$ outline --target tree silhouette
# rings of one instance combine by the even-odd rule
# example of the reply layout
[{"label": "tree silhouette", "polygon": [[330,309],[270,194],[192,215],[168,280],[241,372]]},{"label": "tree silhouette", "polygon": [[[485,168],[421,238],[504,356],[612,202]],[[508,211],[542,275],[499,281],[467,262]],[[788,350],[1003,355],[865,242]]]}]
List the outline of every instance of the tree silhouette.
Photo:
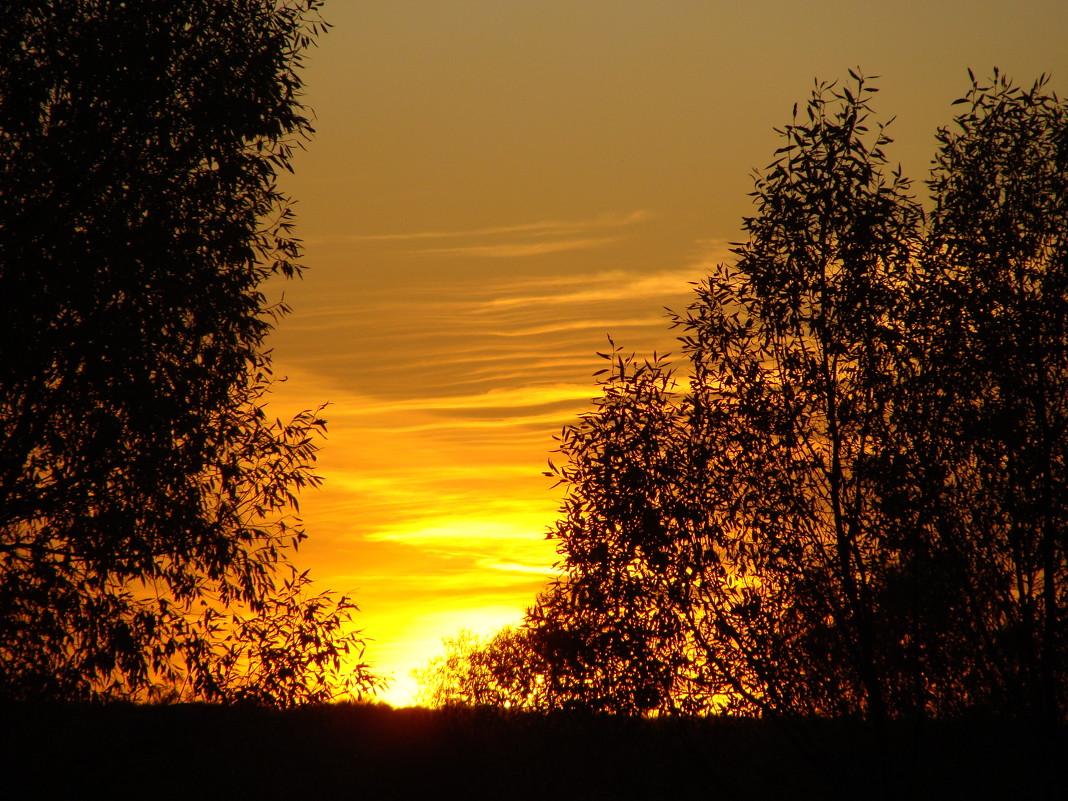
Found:
[{"label": "tree silhouette", "polygon": [[1063,719],[1065,710],[1066,438],[1068,128],[1065,103],[1044,90],[1044,78],[1024,92],[997,74],[991,87],[974,82],[954,129],[943,129],[931,181],[935,211],[926,216],[883,151],[891,140],[871,118],[869,80],[853,72],[846,85],[818,85],[802,114],[779,132],[785,141],[754,191],[757,207],[733,266],[720,266],[699,286],[690,309],[675,318],[688,358],[689,392],[676,391],[669,367],[660,359],[640,364],[615,352],[599,405],[562,434],[559,476],[569,489],[555,535],[562,558],[562,576],[528,616],[550,689],[572,705],[630,713],[723,709],[776,716],[849,715],[876,720],[952,715],[971,709]]},{"label": "tree silhouette", "polygon": [[708,659],[733,680],[735,691],[762,710],[801,713],[839,713],[863,711],[877,718],[885,716],[893,690],[882,666],[901,662],[892,652],[897,644],[882,633],[879,591],[896,568],[900,550],[888,540],[886,522],[878,501],[885,476],[880,468],[899,445],[889,420],[893,406],[896,355],[901,340],[896,318],[917,248],[920,215],[901,176],[888,174],[883,148],[889,141],[880,128],[868,131],[870,86],[858,76],[853,89],[818,87],[807,107],[807,120],[785,127],[779,157],[756,185],[758,215],[744,222],[750,239],[738,248],[735,269],[720,268],[703,287],[682,324],[695,373],[693,429],[707,481],[703,492],[710,519],[699,535],[715,557],[700,565],[700,610],[709,612],[715,624],[701,633]]},{"label": "tree silhouette", "polygon": [[611,364],[600,372],[602,392],[594,410],[563,431],[559,449],[566,462],[561,468],[551,463],[552,473],[571,488],[552,534],[567,546],[561,577],[530,612],[542,637],[547,662],[553,666],[548,683],[556,705],[633,713],[691,711],[704,707],[709,701],[709,687],[692,683],[692,641],[678,612],[690,602],[689,571],[695,560],[691,541],[678,534],[693,525],[697,499],[687,493],[693,485],[687,410],[663,358],[640,362],[623,354],[610,340],[612,350],[599,355]]},{"label": "tree silhouette", "polygon": [[[16,697],[94,697],[167,692],[211,699],[249,697],[247,675],[260,677],[259,697],[280,704],[327,697],[341,684],[324,670],[362,642],[339,628],[353,608],[346,598],[308,597],[306,574],[282,582],[277,572],[305,533],[288,513],[300,488],[319,483],[311,469],[323,423],[317,412],[303,412],[290,423],[268,420],[261,408],[272,378],[265,337],[286,306],[268,306],[260,287],[268,277],[300,275],[290,204],[274,180],[312,128],[299,98],[301,53],[326,26],[317,16],[320,0],[32,1],[5,5],[0,17],[0,474],[0,694]],[[352,681],[366,687],[370,676],[360,667]],[[270,641],[292,647],[270,653]]]},{"label": "tree silhouette", "polygon": [[486,641],[463,629],[454,637],[443,639],[444,654],[431,659],[424,668],[412,672],[420,685],[419,701],[429,706],[489,706],[545,711],[551,708],[545,681],[546,666],[539,657],[539,649],[532,639],[536,634],[532,628],[506,626]]},{"label": "tree silhouette", "polygon": [[[931,259],[926,319],[921,321],[929,339],[925,383],[934,389],[952,387],[952,392],[925,392],[941,400],[942,428],[915,439],[920,484],[944,510],[939,532],[956,559],[969,563],[963,587],[968,606],[966,635],[984,657],[975,661],[977,700],[986,705],[1005,704],[1053,719],[1068,710],[1068,635],[1064,595],[1068,585],[1068,306],[1068,106],[1046,90],[1044,76],[1025,92],[995,71],[991,84],[981,87],[974,78],[954,127],[939,131],[940,151],[930,184],[935,202],[931,228],[938,251]],[[931,475],[931,465],[939,465],[943,475]]]}]

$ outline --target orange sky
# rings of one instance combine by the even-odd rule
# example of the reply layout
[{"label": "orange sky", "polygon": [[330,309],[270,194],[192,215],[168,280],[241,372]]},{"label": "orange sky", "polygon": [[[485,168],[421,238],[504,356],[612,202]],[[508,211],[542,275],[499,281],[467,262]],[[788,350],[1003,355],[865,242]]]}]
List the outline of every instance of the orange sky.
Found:
[{"label": "orange sky", "polygon": [[753,170],[766,165],[778,143],[772,128],[787,123],[794,102],[804,103],[816,78],[840,79],[851,66],[881,76],[877,107],[897,140],[889,154],[919,183],[934,152],[934,128],[950,121],[952,100],[966,91],[968,66],[985,76],[994,64],[1023,84],[1049,71],[1063,94],[1068,76],[1068,4],[1062,0],[931,0],[878,5],[860,2],[551,0],[331,0],[324,15],[335,27],[307,57],[307,101],[316,113],[318,133],[284,185],[295,198],[309,269],[304,280],[283,287],[294,312],[272,337],[277,372],[290,380],[276,389],[271,411],[279,414],[329,401],[330,434],[319,461],[326,486],[301,498],[309,538],[299,557],[325,589],[354,590],[371,662],[395,680],[387,699],[402,704],[411,690],[410,669],[421,666],[461,626],[485,633],[518,618],[551,573],[556,551],[544,538],[562,496],[542,474],[559,427],[588,407],[607,334],[637,352],[675,350],[662,307],[683,308],[705,265],[723,259],[749,207]]}]

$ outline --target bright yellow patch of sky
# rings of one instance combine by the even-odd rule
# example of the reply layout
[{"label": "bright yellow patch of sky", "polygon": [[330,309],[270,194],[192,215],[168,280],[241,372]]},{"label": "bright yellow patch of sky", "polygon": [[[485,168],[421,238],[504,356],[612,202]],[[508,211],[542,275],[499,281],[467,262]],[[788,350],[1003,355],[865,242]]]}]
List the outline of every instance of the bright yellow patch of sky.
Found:
[{"label": "bright yellow patch of sky", "polygon": [[751,173],[769,162],[794,103],[804,104],[815,78],[840,79],[851,66],[882,76],[875,103],[897,140],[890,154],[919,183],[933,154],[935,127],[949,123],[951,101],[966,91],[968,66],[985,76],[995,64],[1024,84],[1049,71],[1057,89],[1068,77],[1068,5],[1061,0],[901,2],[888,6],[852,2],[634,0],[431,2],[425,0],[331,0],[324,14],[335,27],[307,57],[307,102],[316,112],[318,133],[283,184],[295,198],[309,271],[303,281],[278,287],[295,310],[272,337],[277,371],[290,379],[277,387],[270,411],[281,414],[329,401],[330,434],[319,461],[326,486],[301,498],[309,538],[299,557],[323,587],[355,592],[371,663],[395,679],[387,700],[405,704],[414,692],[410,676],[460,627],[486,634],[517,619],[551,575],[555,549],[545,538],[562,497],[542,473],[560,427],[588,408],[607,335],[637,352],[678,351],[662,307],[685,309],[691,282],[727,254],[750,207]]}]

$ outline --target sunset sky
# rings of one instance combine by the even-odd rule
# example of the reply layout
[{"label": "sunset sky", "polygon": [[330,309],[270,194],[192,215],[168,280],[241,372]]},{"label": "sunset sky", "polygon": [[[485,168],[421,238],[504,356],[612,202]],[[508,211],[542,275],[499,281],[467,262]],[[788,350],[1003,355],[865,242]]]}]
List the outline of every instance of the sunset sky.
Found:
[{"label": "sunset sky", "polygon": [[948,124],[971,68],[984,77],[995,65],[1024,85],[1046,71],[1061,96],[1068,90],[1068,4],[1062,0],[908,0],[882,4],[848,1],[548,0],[331,0],[323,15],[334,27],[308,56],[305,81],[318,132],[283,185],[294,196],[309,269],[302,281],[279,286],[294,311],[272,336],[276,371],[289,380],[276,388],[270,412],[282,415],[328,402],[329,435],[319,460],[325,486],[302,496],[302,515],[310,536],[299,557],[322,587],[353,592],[369,644],[366,658],[395,681],[385,700],[404,704],[413,688],[409,672],[440,650],[440,639],[464,628],[487,634],[519,617],[551,575],[556,549],[545,537],[562,496],[542,474],[560,427],[589,407],[606,335],[639,354],[676,350],[663,307],[682,310],[708,265],[724,260],[750,207],[753,171],[766,166],[779,144],[772,128],[789,123],[792,105],[806,101],[815,79],[843,79],[850,67],[879,77],[875,107],[897,141],[889,151],[922,193],[937,126]]}]

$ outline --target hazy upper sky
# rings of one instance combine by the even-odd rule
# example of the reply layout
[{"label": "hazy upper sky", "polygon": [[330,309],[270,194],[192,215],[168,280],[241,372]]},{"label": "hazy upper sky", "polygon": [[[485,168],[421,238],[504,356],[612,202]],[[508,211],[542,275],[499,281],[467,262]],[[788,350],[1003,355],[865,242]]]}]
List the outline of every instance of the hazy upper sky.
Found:
[{"label": "hazy upper sky", "polygon": [[460,627],[486,632],[518,618],[551,573],[555,547],[543,538],[562,496],[542,474],[560,427],[588,407],[607,334],[638,353],[676,350],[663,307],[685,308],[691,282],[711,263],[724,260],[750,207],[753,171],[766,166],[779,144],[772,128],[789,123],[792,105],[806,101],[816,79],[844,79],[850,67],[879,77],[875,107],[897,141],[889,150],[922,192],[938,126],[950,124],[951,102],[968,88],[967,68],[988,76],[995,65],[1024,85],[1047,72],[1055,89],[1068,87],[1068,3],[1063,0],[866,2],[534,0],[331,0],[324,15],[335,27],[308,56],[305,78],[318,132],[284,186],[295,197],[309,272],[284,290],[294,312],[273,336],[277,372],[290,377],[275,393],[278,414],[329,401],[330,434],[320,458],[326,487],[303,496],[302,511],[310,536],[301,557],[324,587],[355,591],[371,662],[395,677],[394,700],[403,701],[416,668]]}]

